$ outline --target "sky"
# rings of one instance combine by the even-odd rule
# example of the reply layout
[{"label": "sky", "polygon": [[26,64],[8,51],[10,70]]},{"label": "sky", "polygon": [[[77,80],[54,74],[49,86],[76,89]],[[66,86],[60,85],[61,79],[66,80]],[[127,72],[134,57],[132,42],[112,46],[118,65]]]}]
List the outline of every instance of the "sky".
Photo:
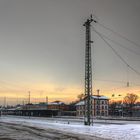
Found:
[{"label": "sky", "polygon": [[[5,96],[8,104],[27,102],[28,100],[28,92],[31,91],[31,101],[34,102],[45,101],[45,97],[48,96],[49,101],[60,100],[66,102],[70,102],[76,99],[78,94],[84,93],[84,74],[85,66],[84,62],[85,52],[85,28],[83,25],[87,18],[92,14],[94,18],[99,22],[92,25],[91,30],[92,39],[94,42],[92,46],[93,86],[93,94],[96,94],[96,90],[100,88],[100,94],[111,97],[112,93],[116,93],[116,99],[119,94],[125,96],[129,91],[139,95],[140,91],[140,76],[134,72],[124,64],[94,31],[95,30],[127,47],[127,50],[109,41],[113,48],[135,69],[140,72],[140,45],[136,45],[128,41],[104,28],[100,24],[105,26],[133,41],[137,44],[140,44],[140,0],[0,0],[0,104],[4,103]],[[127,80],[130,82],[130,87],[126,87]]]}]

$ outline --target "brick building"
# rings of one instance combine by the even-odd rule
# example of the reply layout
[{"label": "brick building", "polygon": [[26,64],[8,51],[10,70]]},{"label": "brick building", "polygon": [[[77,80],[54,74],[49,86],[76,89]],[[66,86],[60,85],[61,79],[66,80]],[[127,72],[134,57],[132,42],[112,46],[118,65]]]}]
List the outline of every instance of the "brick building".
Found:
[{"label": "brick building", "polygon": [[[91,96],[91,112],[93,116],[108,116],[109,100],[109,98],[105,96],[99,96],[93,95],[95,96]],[[76,104],[76,115],[79,116],[83,117],[84,116],[85,108],[85,100],[81,101]]]}]

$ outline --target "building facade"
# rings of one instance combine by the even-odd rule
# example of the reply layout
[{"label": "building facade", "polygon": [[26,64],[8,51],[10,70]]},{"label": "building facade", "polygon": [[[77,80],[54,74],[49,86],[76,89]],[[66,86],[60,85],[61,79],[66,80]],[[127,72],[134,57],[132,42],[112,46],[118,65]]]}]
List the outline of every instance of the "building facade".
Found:
[{"label": "building facade", "polygon": [[[94,116],[108,116],[109,102],[109,98],[105,96],[99,96],[93,95],[95,96],[91,96],[91,115]],[[86,100],[85,100],[78,102],[76,105],[76,115],[80,117],[83,117],[86,111],[85,107],[86,109],[85,104]]]},{"label": "building facade", "polygon": [[60,116],[64,114],[72,115],[77,113],[69,112],[68,113],[69,109],[69,105],[66,104],[60,101],[55,101],[53,102],[47,103],[45,103],[41,102],[43,103],[33,104],[27,104],[16,107],[11,109],[7,109],[3,111],[3,115],[5,112],[5,114],[12,115],[29,116],[34,116],[45,117],[50,116],[48,117],[55,116]]}]

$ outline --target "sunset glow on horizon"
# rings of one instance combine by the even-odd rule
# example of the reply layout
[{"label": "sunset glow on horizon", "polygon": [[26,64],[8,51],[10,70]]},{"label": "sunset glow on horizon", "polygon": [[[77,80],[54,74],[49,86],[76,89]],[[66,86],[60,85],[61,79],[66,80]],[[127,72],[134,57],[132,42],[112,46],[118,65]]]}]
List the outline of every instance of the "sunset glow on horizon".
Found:
[{"label": "sunset glow on horizon", "polygon": [[[5,104],[4,103],[5,97],[6,99],[6,104],[9,105],[19,104],[28,103],[29,93],[30,90],[31,99],[31,103],[47,102],[46,101],[46,97],[48,97],[48,101],[50,102],[58,100],[63,102],[68,103],[78,100],[77,96],[82,93],[84,93],[84,87],[83,89],[82,85],[76,86],[64,86],[52,84],[46,83],[48,84],[42,83],[38,84],[25,86],[25,84],[23,89],[23,85],[22,85],[15,84],[16,87],[18,85],[18,88],[14,87],[13,89],[8,89],[4,90],[4,89],[0,91],[0,97],[1,105]],[[109,97],[110,100],[115,101],[121,100],[122,101],[124,97],[125,97],[127,93],[134,93],[138,95],[139,95],[140,91],[140,89],[137,87],[127,87],[123,86],[125,87],[115,88],[110,88],[107,90],[100,89],[100,95],[103,95]],[[97,89],[94,88],[94,85],[93,87],[93,95],[97,95]],[[114,94],[114,97],[111,96]]]}]

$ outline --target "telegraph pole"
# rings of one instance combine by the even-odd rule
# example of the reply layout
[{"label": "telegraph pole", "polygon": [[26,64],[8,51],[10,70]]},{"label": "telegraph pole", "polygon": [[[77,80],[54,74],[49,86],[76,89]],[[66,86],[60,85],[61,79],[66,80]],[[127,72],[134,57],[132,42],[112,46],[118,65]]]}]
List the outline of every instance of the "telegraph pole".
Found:
[{"label": "telegraph pole", "polygon": [[91,55],[91,43],[93,43],[93,41],[91,41],[91,23],[93,22],[97,23],[96,22],[92,17],[92,14],[91,17],[87,19],[85,23],[84,24],[84,25],[86,29],[86,41],[85,56],[85,123],[84,121],[85,125],[91,125],[91,104],[92,88],[92,70]]},{"label": "telegraph pole", "polygon": [[28,113],[29,119],[31,115],[30,106],[30,102],[31,104],[30,99],[30,91],[28,91],[29,95],[28,106],[29,106],[28,109]]},{"label": "telegraph pole", "polygon": [[6,97],[4,97],[4,108],[6,108]]},{"label": "telegraph pole", "polygon": [[48,103],[48,96],[46,96],[46,106]]},{"label": "telegraph pole", "polygon": [[100,116],[101,118],[100,107],[100,102],[99,98],[100,94],[100,90],[98,88],[97,92],[98,100],[98,105],[97,103],[98,107],[98,112],[97,116]]},{"label": "telegraph pole", "polygon": [[48,96],[46,96],[46,110],[48,107]]},{"label": "telegraph pole", "polygon": [[28,91],[29,95],[28,104],[30,104],[30,91]]}]

